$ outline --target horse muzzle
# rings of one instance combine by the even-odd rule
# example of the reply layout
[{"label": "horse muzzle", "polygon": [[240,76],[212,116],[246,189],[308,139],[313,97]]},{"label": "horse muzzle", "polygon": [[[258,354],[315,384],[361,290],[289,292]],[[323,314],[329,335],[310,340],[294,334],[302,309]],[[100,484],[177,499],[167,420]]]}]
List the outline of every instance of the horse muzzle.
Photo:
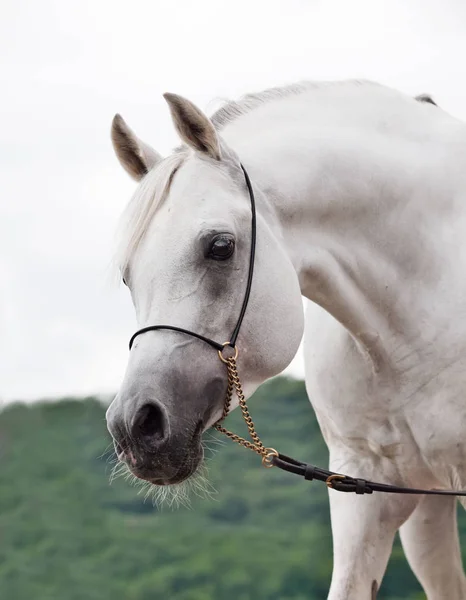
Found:
[{"label": "horse muzzle", "polygon": [[143,404],[138,408],[133,417],[128,423],[125,424],[112,403],[107,412],[107,425],[113,439],[116,454],[119,461],[126,463],[131,472],[138,478],[148,481],[156,485],[168,485],[180,482],[190,477],[196,470],[202,461],[203,455],[201,436],[203,428],[203,423],[199,423],[191,432],[189,428],[184,427],[182,431],[175,432],[170,425],[170,418],[164,406],[154,400]]}]

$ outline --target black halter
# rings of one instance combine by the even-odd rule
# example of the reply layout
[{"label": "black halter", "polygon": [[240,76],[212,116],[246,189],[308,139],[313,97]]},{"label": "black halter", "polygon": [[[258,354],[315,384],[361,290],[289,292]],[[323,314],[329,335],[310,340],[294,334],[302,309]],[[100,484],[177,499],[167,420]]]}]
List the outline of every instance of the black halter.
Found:
[{"label": "black halter", "polygon": [[[318,467],[292,458],[276,452],[269,456],[270,460],[265,462],[265,466],[275,466],[281,469],[303,477],[308,481],[315,480],[325,482],[329,488],[343,492],[352,492],[358,494],[370,494],[374,492],[397,493],[401,494],[459,496],[466,496],[466,491],[442,490],[432,489],[428,490],[403,487],[370,481],[341,474]],[[162,330],[172,330],[192,336],[208,344],[221,353],[225,345],[236,349],[236,343],[240,329],[247,307],[250,295],[253,275],[256,243],[256,213],[254,192],[248,175],[243,165],[241,166],[249,193],[251,208],[251,239],[249,269],[245,295],[237,322],[229,341],[222,344],[196,333],[179,327],[168,325],[155,325],[142,328],[135,332],[131,338],[129,344],[130,351],[137,336],[149,331]]]},{"label": "black halter", "polygon": [[245,294],[238,320],[231,336],[227,343],[220,343],[194,332],[179,327],[167,325],[155,325],[142,328],[134,333],[129,342],[130,351],[136,337],[149,331],[160,330],[172,330],[186,334],[196,338],[208,344],[217,350],[221,352],[226,344],[233,348],[235,347],[238,336],[247,307],[251,290],[254,267],[256,240],[256,220],[255,197],[249,177],[243,165],[240,166],[243,172],[248,190],[250,199],[252,217],[251,218],[251,233],[250,254],[248,276]]}]

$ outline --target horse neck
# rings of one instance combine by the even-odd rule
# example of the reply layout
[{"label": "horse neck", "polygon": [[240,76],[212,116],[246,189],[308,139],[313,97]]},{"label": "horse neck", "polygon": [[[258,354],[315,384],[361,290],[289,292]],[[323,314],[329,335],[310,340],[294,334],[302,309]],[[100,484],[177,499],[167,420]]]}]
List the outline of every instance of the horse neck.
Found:
[{"label": "horse neck", "polygon": [[376,118],[368,119],[368,125],[334,127],[334,123],[316,123],[315,119],[297,125],[295,116],[283,117],[275,133],[269,126],[261,147],[260,117],[255,130],[255,142],[248,137],[241,138],[241,127],[228,139],[248,168],[253,181],[263,190],[265,198],[259,204],[259,213],[274,226],[278,226],[288,253],[298,275],[303,295],[321,306],[343,324],[360,346],[378,362],[400,343],[400,337],[413,340],[419,338],[421,323],[416,314],[432,311],[432,286],[444,272],[440,249],[435,242],[435,224],[443,215],[446,198],[454,194],[444,176],[437,178],[440,157],[429,144],[434,138],[436,113],[428,113],[426,119],[420,109],[421,119],[415,111],[414,122],[418,121],[418,131],[411,119],[407,135],[385,133]]}]

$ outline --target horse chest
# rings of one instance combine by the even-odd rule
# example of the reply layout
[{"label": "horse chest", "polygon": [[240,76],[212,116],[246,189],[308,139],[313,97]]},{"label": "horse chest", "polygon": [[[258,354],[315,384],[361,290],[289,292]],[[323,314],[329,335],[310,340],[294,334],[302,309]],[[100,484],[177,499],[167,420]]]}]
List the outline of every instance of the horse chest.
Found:
[{"label": "horse chest", "polygon": [[461,360],[450,361],[446,367],[435,360],[428,366],[422,361],[408,370],[393,372],[388,377],[382,372],[376,373],[353,339],[340,324],[318,307],[313,307],[313,318],[306,321],[305,357],[306,361],[306,387],[324,436],[330,448],[343,447],[356,455],[371,455],[395,464],[399,471],[409,473],[419,468],[443,484],[461,481],[466,482],[466,403],[463,391],[466,385],[466,367]]}]

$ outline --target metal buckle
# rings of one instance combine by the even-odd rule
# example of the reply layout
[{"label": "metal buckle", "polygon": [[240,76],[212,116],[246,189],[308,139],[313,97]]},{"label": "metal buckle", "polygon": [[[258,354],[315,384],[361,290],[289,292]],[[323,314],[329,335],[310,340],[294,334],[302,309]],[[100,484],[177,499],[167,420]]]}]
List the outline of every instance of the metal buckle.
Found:
[{"label": "metal buckle", "polygon": [[[220,359],[224,364],[228,363],[228,360],[232,358],[235,362],[238,356],[238,349],[236,345],[232,346],[230,342],[228,341],[226,342],[222,344],[223,348],[222,350],[218,350],[218,354]],[[234,355],[230,357],[226,358],[224,357],[223,353],[223,349],[228,346],[234,350]]]},{"label": "metal buckle", "polygon": [[333,489],[334,489],[333,484],[332,482],[337,479],[342,480],[346,479],[346,477],[345,475],[333,474],[328,477],[325,482],[328,488]]},{"label": "metal buckle", "polygon": [[266,468],[271,468],[274,466],[273,462],[273,458],[279,456],[279,453],[273,448],[267,448],[265,454],[263,454],[262,459],[262,465]]}]

